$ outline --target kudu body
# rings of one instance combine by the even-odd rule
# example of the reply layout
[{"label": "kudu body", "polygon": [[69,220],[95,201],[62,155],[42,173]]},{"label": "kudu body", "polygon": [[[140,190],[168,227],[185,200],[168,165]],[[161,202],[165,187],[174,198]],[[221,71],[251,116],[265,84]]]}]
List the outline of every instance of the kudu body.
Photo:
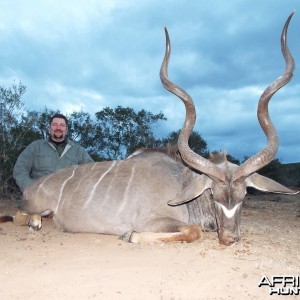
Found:
[{"label": "kudu body", "polygon": [[[229,245],[239,240],[242,203],[248,186],[264,191],[291,194],[298,193],[254,172],[274,159],[278,146],[277,134],[268,114],[268,103],[274,93],[291,80],[294,67],[294,62],[287,47],[286,40],[288,25],[292,15],[290,15],[284,26],[281,38],[282,51],[286,62],[286,68],[284,74],[269,86],[262,95],[258,107],[258,119],[268,139],[267,146],[240,166],[227,162],[225,155],[219,155],[208,160],[194,153],[188,146],[188,141],[196,119],[195,108],[192,100],[188,94],[169,80],[167,74],[168,63],[170,54],[170,40],[166,29],[166,50],[160,73],[161,80],[164,87],[176,95],[184,102],[186,109],[186,119],[179,137],[178,148],[181,156],[179,160],[163,151],[139,150],[126,160],[120,161],[101,162],[71,167],[39,179],[29,186],[24,193],[24,208],[30,214],[42,214],[46,212],[53,212],[55,223],[59,229],[72,232],[89,232],[119,235],[125,240],[136,243],[147,241],[182,241],[191,242],[201,237],[201,230],[217,230],[220,243]],[[34,222],[30,225],[39,229],[42,224]]]}]

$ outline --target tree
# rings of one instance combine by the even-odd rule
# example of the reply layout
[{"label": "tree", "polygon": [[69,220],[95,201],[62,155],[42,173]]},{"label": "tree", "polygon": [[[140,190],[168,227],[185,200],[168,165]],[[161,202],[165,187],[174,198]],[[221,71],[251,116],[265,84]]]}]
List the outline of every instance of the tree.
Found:
[{"label": "tree", "polygon": [[279,182],[281,181],[281,174],[282,166],[280,160],[276,158],[276,159],[273,160],[267,165],[258,171],[259,174],[267,177]]},{"label": "tree", "polygon": [[[275,158],[267,165],[257,171],[259,174],[280,182],[281,181],[281,177],[282,165],[279,159]],[[250,156],[244,156],[243,162],[245,162],[249,157]]]},{"label": "tree", "polygon": [[0,87],[0,185],[1,193],[5,193],[16,190],[16,187],[12,178],[12,171],[15,161],[22,149],[24,144],[24,141],[29,139],[36,134],[32,129],[32,121],[28,116],[27,112],[21,100],[22,95],[26,92],[26,88],[20,81],[19,85],[13,84],[10,88]]},{"label": "tree", "polygon": [[116,159],[123,159],[131,153],[137,148],[155,146],[161,142],[155,138],[152,130],[153,124],[160,120],[166,120],[165,116],[161,113],[157,114],[153,114],[144,110],[137,112],[135,112],[132,108],[119,106],[114,109],[107,107],[96,113],[96,124],[97,132],[95,136],[97,146],[102,156],[109,160]]},{"label": "tree", "polygon": [[67,116],[69,123],[69,138],[83,146],[87,150],[91,156],[95,161],[101,161],[105,159],[99,154],[99,143],[98,139],[102,139],[101,130],[92,119],[89,113],[83,112],[82,110],[78,112],[74,112]]},{"label": "tree", "polygon": [[239,165],[240,165],[240,163],[239,159],[236,158],[229,154],[227,154],[227,160],[231,162],[232,163]]},{"label": "tree", "polygon": [[48,138],[49,134],[49,128],[50,124],[49,124],[51,116],[52,116],[57,113],[61,113],[60,112],[59,110],[52,110],[45,107],[44,108],[44,109],[40,111],[30,111],[29,113],[32,117],[34,119],[33,130],[38,133],[39,138],[44,139]]},{"label": "tree", "polygon": [[[189,145],[192,150],[196,153],[204,157],[208,156],[207,144],[206,142],[197,131],[193,131],[190,136],[189,141]],[[177,143],[180,132],[180,130],[176,131],[174,131],[170,133],[167,137],[168,138],[163,139],[163,144],[165,145],[167,144],[176,145]]]}]

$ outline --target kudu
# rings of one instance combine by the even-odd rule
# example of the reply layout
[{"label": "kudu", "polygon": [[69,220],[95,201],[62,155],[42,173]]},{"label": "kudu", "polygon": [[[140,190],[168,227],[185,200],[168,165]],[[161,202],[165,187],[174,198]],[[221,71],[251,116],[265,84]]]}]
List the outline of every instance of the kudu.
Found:
[{"label": "kudu", "polygon": [[[224,154],[206,159],[195,153],[188,147],[188,141],[196,120],[195,108],[192,100],[188,94],[169,80],[167,74],[170,51],[170,41],[166,28],[166,50],[160,72],[161,81],[164,87],[177,96],[184,102],[186,110],[186,118],[178,140],[179,158],[167,154],[166,150],[139,150],[126,160],[118,161],[101,162],[71,167],[39,179],[30,185],[24,193],[24,205],[25,211],[38,217],[38,222],[33,218],[26,220],[33,228],[40,229],[41,225],[40,215],[52,212],[54,222],[59,229],[71,232],[87,232],[120,235],[123,240],[135,243],[159,241],[167,242],[174,241],[191,242],[200,238],[203,230],[218,230],[219,243],[227,245],[239,241],[242,203],[246,193],[246,188],[250,186],[260,190],[278,193],[293,194],[298,193],[255,172],[273,160],[278,148],[278,136],[268,114],[268,103],[274,93],[290,81],[294,68],[294,62],[286,43],[287,30],[292,14],[286,22],[281,35],[282,52],[286,62],[286,68],[284,74],[267,88],[261,96],[258,106],[258,120],[268,140],[267,146],[240,166],[228,162]],[[16,224],[20,221],[20,213],[14,217]]]}]

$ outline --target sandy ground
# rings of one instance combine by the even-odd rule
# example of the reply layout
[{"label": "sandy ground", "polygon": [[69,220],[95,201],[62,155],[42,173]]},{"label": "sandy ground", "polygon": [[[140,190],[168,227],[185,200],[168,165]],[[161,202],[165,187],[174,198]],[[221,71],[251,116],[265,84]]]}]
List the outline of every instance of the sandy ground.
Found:
[{"label": "sandy ground", "polygon": [[[0,225],[0,299],[7,299],[162,299],[292,299],[299,299],[300,296],[269,296],[268,286],[257,287],[263,276],[284,275],[300,276],[300,196],[259,195],[261,196],[247,196],[244,202],[242,221],[242,241],[235,245],[228,247],[219,245],[216,233],[205,233],[203,240],[188,244],[149,244],[143,245],[129,244],[119,240],[114,236],[91,234],[75,234],[60,232],[55,229],[51,220],[44,221],[42,231],[31,233],[27,228],[8,223]],[[0,213],[9,213],[16,210],[10,199],[0,202]]]}]

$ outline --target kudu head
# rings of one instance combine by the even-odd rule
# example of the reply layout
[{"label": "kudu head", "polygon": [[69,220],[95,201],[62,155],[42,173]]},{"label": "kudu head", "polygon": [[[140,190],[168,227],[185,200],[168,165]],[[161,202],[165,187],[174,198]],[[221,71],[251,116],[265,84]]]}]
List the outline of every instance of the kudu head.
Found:
[{"label": "kudu head", "polygon": [[268,111],[268,104],[271,98],[277,91],[291,80],[294,68],[294,61],[289,51],[286,41],[288,26],[293,14],[293,12],[288,18],[284,26],[281,37],[281,46],[286,65],[283,75],[268,86],[261,96],[258,105],[257,114],[259,122],[267,138],[267,146],[239,166],[231,164],[225,160],[221,163],[216,163],[197,154],[191,150],[188,144],[189,137],[195,124],[196,118],[195,106],[192,99],[189,94],[168,79],[168,65],[171,51],[169,35],[165,27],[166,41],[166,49],[160,72],[160,76],[163,86],[182,100],[186,109],[186,117],[180,134],[178,140],[178,148],[185,163],[196,170],[200,171],[204,175],[199,175],[198,187],[193,187],[193,192],[192,197],[187,197],[187,191],[184,196],[179,195],[176,199],[173,199],[168,202],[169,205],[179,205],[188,202],[201,195],[205,189],[210,189],[215,203],[216,218],[218,225],[218,229],[219,243],[228,245],[240,240],[240,224],[242,203],[247,191],[247,185],[263,191],[268,191],[278,193],[294,194],[298,192],[289,189],[274,181],[260,175],[255,172],[265,166],[273,160],[277,152],[279,143],[277,133],[275,128],[271,121]]}]

